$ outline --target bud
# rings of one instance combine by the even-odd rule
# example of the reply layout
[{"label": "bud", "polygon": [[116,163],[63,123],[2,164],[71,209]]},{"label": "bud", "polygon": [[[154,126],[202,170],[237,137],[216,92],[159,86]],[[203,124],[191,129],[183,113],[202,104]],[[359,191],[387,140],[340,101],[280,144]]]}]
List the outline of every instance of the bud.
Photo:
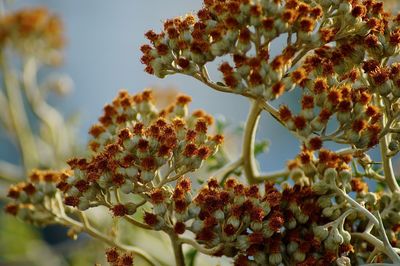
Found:
[{"label": "bud", "polygon": [[264,221],[263,224],[263,226],[262,231],[265,238],[267,238],[271,237],[274,233],[274,231],[270,229],[268,221]]},{"label": "bud", "polygon": [[322,226],[314,226],[313,228],[313,232],[316,237],[321,241],[325,240],[328,236],[329,235],[329,231],[326,227]]},{"label": "bud", "polygon": [[191,226],[191,230],[195,233],[197,233],[201,231],[203,229],[204,225],[203,221],[196,219],[195,219],[192,224]]},{"label": "bud", "polygon": [[269,255],[269,260],[270,264],[275,265],[279,265],[282,261],[282,257],[281,253],[273,253]]},{"label": "bud", "polygon": [[106,189],[109,187],[111,179],[110,178],[108,175],[103,175],[98,179],[98,183],[101,188]]},{"label": "bud", "polygon": [[124,205],[127,213],[128,215],[132,215],[135,214],[135,213],[137,209],[137,205],[135,203],[129,202],[131,203],[127,203]]},{"label": "bud", "polygon": [[341,170],[339,173],[339,177],[342,182],[342,183],[346,183],[350,182],[350,181],[352,177],[352,173],[348,170]]},{"label": "bud", "polygon": [[338,229],[338,228],[335,227],[331,229],[329,236],[329,238],[331,238],[334,243],[338,245],[342,244],[344,240],[343,236],[341,235]]},{"label": "bud", "polygon": [[122,184],[120,188],[121,192],[125,193],[123,194],[128,194],[132,192],[134,187],[133,183],[130,180],[126,179],[125,180],[124,184]]},{"label": "bud", "polygon": [[340,233],[343,238],[343,243],[350,243],[351,239],[351,234],[347,231],[342,229],[341,228]]},{"label": "bud", "polygon": [[195,217],[200,214],[201,209],[200,207],[192,203],[191,203],[188,208],[188,212],[191,217]]},{"label": "bud", "polygon": [[321,122],[318,116],[314,118],[311,122],[311,127],[316,131],[321,131],[325,126],[325,124]]},{"label": "bud", "polygon": [[257,252],[253,255],[254,259],[255,262],[259,265],[265,265],[267,261],[267,257],[265,253],[266,252],[259,251]]},{"label": "bud", "polygon": [[45,194],[50,196],[55,194],[56,190],[56,185],[54,183],[50,182],[47,182],[44,184],[43,191]]},{"label": "bud", "polygon": [[246,235],[240,235],[237,237],[236,246],[239,250],[247,250],[249,248],[250,244],[248,238],[248,236]]},{"label": "bud", "polygon": [[336,169],[332,168],[327,168],[324,173],[324,178],[325,178],[327,183],[332,185],[335,184],[335,180],[336,180],[338,174],[337,173]]},{"label": "bud", "polygon": [[221,210],[219,209],[215,211],[213,215],[215,218],[216,219],[219,221],[220,221],[224,220],[225,216],[224,212]]},{"label": "bud", "polygon": [[234,216],[230,216],[227,221],[226,224],[230,224],[236,229],[238,228],[241,222],[240,221],[238,218],[239,217]]},{"label": "bud", "polygon": [[263,223],[259,221],[252,221],[250,224],[250,228],[254,231],[258,231],[262,230]]},{"label": "bud", "polygon": [[83,211],[87,210],[90,206],[90,204],[89,200],[85,197],[80,197],[79,199],[79,203],[77,207],[78,207],[79,210]]},{"label": "bud", "polygon": [[385,96],[386,96],[391,93],[392,87],[393,87],[390,81],[389,80],[387,81],[378,87],[378,91],[380,95]]},{"label": "bud", "polygon": [[160,203],[158,204],[154,204],[153,206],[153,210],[154,214],[159,215],[164,215],[167,210],[166,204],[164,203]]},{"label": "bud", "polygon": [[43,192],[40,191],[36,191],[31,198],[32,203],[36,204],[39,203],[40,203],[44,200],[44,196],[45,196]]},{"label": "bud", "polygon": [[322,196],[320,197],[319,197],[317,201],[318,205],[322,208],[324,208],[332,206],[331,197],[332,196]]},{"label": "bud", "polygon": [[289,229],[294,229],[296,227],[297,223],[296,219],[292,218],[288,221],[287,220],[285,227]]},{"label": "bud", "polygon": [[301,212],[300,211],[297,215],[295,212],[295,215],[297,220],[300,224],[304,224],[308,221],[309,217],[309,216]]},{"label": "bud", "polygon": [[145,183],[146,181],[146,183],[151,181],[153,180],[155,176],[154,172],[146,171],[142,171],[141,174],[141,178]]},{"label": "bud", "polygon": [[294,241],[290,241],[287,247],[287,252],[290,254],[296,252],[298,249],[299,245],[298,243]]},{"label": "bud", "polygon": [[369,192],[367,194],[366,192],[365,198],[366,202],[367,202],[372,205],[376,205],[378,200],[377,195],[375,193]]},{"label": "bud", "polygon": [[336,260],[336,264],[339,266],[351,266],[351,262],[350,258],[343,256],[342,256]]},{"label": "bud", "polygon": [[330,186],[323,180],[313,184],[312,189],[315,193],[319,195],[323,195],[327,193],[330,189]]},{"label": "bud", "polygon": [[345,124],[348,123],[348,122],[351,118],[351,113],[349,112],[338,112],[337,115],[337,119],[341,124]]},{"label": "bud", "polygon": [[323,216],[327,217],[331,217],[332,216],[335,209],[334,205],[333,207],[330,207],[324,208],[322,212]]},{"label": "bud", "polygon": [[306,257],[306,254],[298,250],[294,252],[293,257],[295,261],[300,262],[304,261]]}]

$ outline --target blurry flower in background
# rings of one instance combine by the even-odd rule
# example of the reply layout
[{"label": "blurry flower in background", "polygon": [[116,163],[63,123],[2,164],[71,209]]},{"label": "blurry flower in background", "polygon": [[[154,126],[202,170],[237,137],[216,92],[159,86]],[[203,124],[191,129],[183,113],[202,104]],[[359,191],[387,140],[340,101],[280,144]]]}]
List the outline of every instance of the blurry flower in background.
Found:
[{"label": "blurry flower in background", "polygon": [[63,34],[63,30],[62,23],[56,15],[52,14],[44,7],[37,7],[33,8],[20,10],[9,14],[5,14],[1,19],[0,24],[0,39],[3,50],[8,45],[14,49],[23,57],[27,57],[32,56],[44,63],[52,65],[59,65],[61,62],[61,49],[64,47],[65,41]]},{"label": "blurry flower in background", "polygon": [[[75,139],[76,118],[65,119],[59,111],[48,103],[48,98],[52,92],[60,96],[65,96],[72,90],[73,82],[67,75],[55,73],[53,68],[59,66],[63,61],[62,55],[65,42],[63,26],[59,17],[43,7],[33,7],[10,12],[3,10],[0,20],[0,78],[2,83],[0,91],[0,134],[2,138],[0,144],[3,148],[3,154],[0,158],[0,206],[4,205],[5,191],[6,185],[17,182],[26,177],[26,174],[34,168],[44,169],[65,167],[65,159],[78,152],[78,146]],[[65,259],[44,241],[42,233],[28,225],[12,219],[0,212],[0,265],[67,265]],[[46,74],[39,77],[38,73],[42,68],[46,68]],[[12,160],[12,154],[18,154],[21,160]],[[7,149],[14,144],[15,150]]]}]

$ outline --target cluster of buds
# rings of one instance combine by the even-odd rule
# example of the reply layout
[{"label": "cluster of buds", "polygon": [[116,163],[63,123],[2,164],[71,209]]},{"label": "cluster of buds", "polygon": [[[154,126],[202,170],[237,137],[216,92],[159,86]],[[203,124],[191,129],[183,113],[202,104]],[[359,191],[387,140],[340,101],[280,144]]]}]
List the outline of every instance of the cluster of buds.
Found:
[{"label": "cluster of buds", "polygon": [[52,14],[45,8],[40,7],[36,8],[24,9],[9,13],[0,18],[0,46],[3,47],[9,46],[18,51],[23,55],[35,56],[41,58],[44,62],[53,63],[58,63],[59,59],[59,52],[63,47],[65,42],[63,34],[63,30],[61,21],[56,15]]},{"label": "cluster of buds", "polygon": [[[293,114],[289,107],[285,105],[281,106],[279,111],[280,119],[284,122],[288,129],[294,131],[304,139],[306,147],[311,150],[317,150],[321,148],[323,140],[333,141],[342,144],[353,144],[360,148],[370,148],[377,144],[381,130],[381,120],[382,114],[379,107],[371,103],[372,95],[366,87],[359,87],[349,82],[338,81],[330,82],[324,77],[317,77],[314,81],[308,80],[309,85],[303,89],[304,93],[301,99],[301,111],[298,115]],[[338,123],[338,128],[331,135],[326,135],[327,124],[331,122],[334,114]],[[296,70],[293,74],[305,74],[300,70]]]},{"label": "cluster of buds", "polygon": [[[182,234],[188,231],[194,233],[197,242],[214,251],[213,256],[223,256],[234,257],[236,265],[280,265],[284,258],[292,265],[329,265],[342,255],[347,255],[352,249],[348,238],[344,241],[329,241],[325,245],[314,231],[315,227],[324,225],[335,220],[323,215],[320,196],[312,190],[311,186],[302,186],[296,185],[292,187],[286,185],[281,192],[270,183],[265,184],[264,193],[257,185],[247,186],[234,179],[228,179],[222,187],[215,179],[210,179],[205,186],[192,196],[190,180],[182,177],[178,182],[172,194],[163,192],[160,190],[152,194],[153,204],[153,211],[145,215],[145,222],[157,230],[173,228],[176,234]],[[167,205],[172,205],[174,214],[165,211],[169,209]],[[335,231],[332,235],[335,239],[339,237]],[[166,207],[160,207],[163,203]]]},{"label": "cluster of buds", "polygon": [[314,189],[319,190],[318,194],[326,194],[328,187],[322,184],[336,184],[338,187],[349,188],[349,183],[352,179],[352,170],[349,164],[352,160],[353,156],[349,154],[339,154],[323,148],[318,150],[318,157],[315,156],[315,151],[304,149],[295,159],[288,162],[287,165],[289,172],[290,179],[299,185],[310,185],[315,182],[320,187]]},{"label": "cluster of buds", "polygon": [[6,212],[30,223],[41,226],[53,223],[55,223],[54,217],[50,211],[53,200],[57,191],[56,184],[68,175],[66,173],[50,171],[40,171],[38,170],[31,173],[28,181],[19,183],[10,187],[7,196],[14,201],[5,207]]},{"label": "cluster of buds", "polygon": [[[271,100],[279,96],[286,90],[292,89],[294,85],[302,83],[302,78],[294,79],[287,75],[293,64],[297,63],[296,54],[322,46],[331,42],[348,42],[345,32],[352,32],[352,37],[364,36],[371,32],[376,33],[378,29],[382,32],[387,28],[388,15],[381,10],[381,3],[370,2],[361,4],[356,1],[305,1],[296,0],[280,1],[241,1],[237,0],[223,1],[204,1],[204,8],[197,12],[197,16],[189,15],[185,17],[168,20],[164,23],[164,31],[158,34],[152,31],[147,32],[146,36],[150,41],[152,45],[143,45],[141,49],[143,53],[142,63],[146,65],[146,71],[159,77],[163,77],[168,74],[180,73],[207,78],[203,68],[207,62],[214,61],[216,57],[231,56],[234,66],[227,62],[222,63],[219,69],[223,75],[223,79],[226,86],[236,93]],[[335,58],[338,69],[351,64],[353,60],[358,61],[362,60],[364,49],[353,49]],[[269,47],[272,41],[283,34],[289,34],[288,45],[281,53],[274,57],[270,56]],[[387,38],[387,48],[393,55],[397,48],[396,29],[391,29],[390,34],[385,31]],[[348,56],[351,60],[340,60]],[[333,69],[332,62],[329,66]]]},{"label": "cluster of buds", "polygon": [[128,253],[121,254],[118,250],[114,248],[109,248],[111,249],[106,250],[106,258],[108,263],[112,266],[133,266],[134,264],[134,259],[132,254]]},{"label": "cluster of buds", "polygon": [[[91,206],[91,202],[95,202],[101,200],[103,194],[111,190],[118,190],[125,194],[135,193],[142,194],[162,185],[168,179],[160,180],[163,172],[187,173],[198,169],[207,158],[216,152],[218,147],[222,140],[222,136],[208,136],[207,131],[213,119],[202,111],[196,111],[189,115],[187,109],[190,98],[186,96],[178,96],[175,104],[159,112],[154,105],[151,91],[145,91],[134,96],[122,91],[111,104],[105,106],[103,115],[99,120],[99,124],[94,125],[90,130],[92,138],[89,144],[92,154],[83,158],[74,158],[68,161],[73,173],[60,181],[57,186],[63,193],[65,197],[65,204],[85,210]],[[132,206],[117,206],[112,209],[116,216],[122,216],[126,214],[132,214],[130,210],[135,211]]]}]

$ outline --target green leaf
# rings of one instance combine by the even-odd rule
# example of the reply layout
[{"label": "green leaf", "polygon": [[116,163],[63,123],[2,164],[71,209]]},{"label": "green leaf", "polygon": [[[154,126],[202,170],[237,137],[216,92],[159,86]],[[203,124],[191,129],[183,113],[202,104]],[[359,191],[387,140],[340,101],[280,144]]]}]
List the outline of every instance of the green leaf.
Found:
[{"label": "green leaf", "polygon": [[189,266],[194,266],[195,264],[195,259],[198,253],[198,251],[196,249],[192,248],[185,253],[185,257],[186,265]]},{"label": "green leaf", "polygon": [[266,152],[269,146],[269,142],[265,140],[261,141],[260,141],[255,144],[254,151],[255,156],[256,156],[262,153]]},{"label": "green leaf", "polygon": [[380,192],[384,191],[386,187],[385,183],[381,182],[377,182],[376,187],[376,192]]},{"label": "green leaf", "polygon": [[204,184],[204,180],[203,180],[199,178],[196,179],[196,180],[199,185],[200,185]]}]

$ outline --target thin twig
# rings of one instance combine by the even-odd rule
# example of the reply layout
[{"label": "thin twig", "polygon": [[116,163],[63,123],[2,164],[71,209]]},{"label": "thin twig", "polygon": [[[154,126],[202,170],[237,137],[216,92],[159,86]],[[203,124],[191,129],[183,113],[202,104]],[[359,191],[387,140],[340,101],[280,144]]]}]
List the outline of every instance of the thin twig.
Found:
[{"label": "thin twig", "polygon": [[211,177],[213,177],[217,179],[220,182],[223,177],[227,174],[231,172],[242,165],[243,163],[243,158],[241,157],[231,162],[222,168],[211,174]]},{"label": "thin twig", "polygon": [[258,183],[265,181],[274,181],[282,177],[286,177],[289,175],[289,171],[287,170],[280,170],[282,171],[278,171],[269,173],[264,173],[259,176],[256,177]]},{"label": "thin twig", "polygon": [[141,257],[145,260],[152,265],[158,265],[160,264],[145,251],[139,248],[126,245],[113,240],[89,225],[87,219],[83,224],[67,216],[63,217],[58,217],[61,223],[67,226],[71,226],[76,228],[87,233],[96,239],[98,239],[111,246],[115,247],[126,252],[131,252]]},{"label": "thin twig", "polygon": [[185,238],[181,238],[179,239],[181,243],[189,244],[190,245],[200,252],[207,255],[213,255],[217,252],[222,249],[224,245],[222,243],[216,246],[217,247],[210,248],[208,249],[204,247],[197,242],[191,239]]}]

